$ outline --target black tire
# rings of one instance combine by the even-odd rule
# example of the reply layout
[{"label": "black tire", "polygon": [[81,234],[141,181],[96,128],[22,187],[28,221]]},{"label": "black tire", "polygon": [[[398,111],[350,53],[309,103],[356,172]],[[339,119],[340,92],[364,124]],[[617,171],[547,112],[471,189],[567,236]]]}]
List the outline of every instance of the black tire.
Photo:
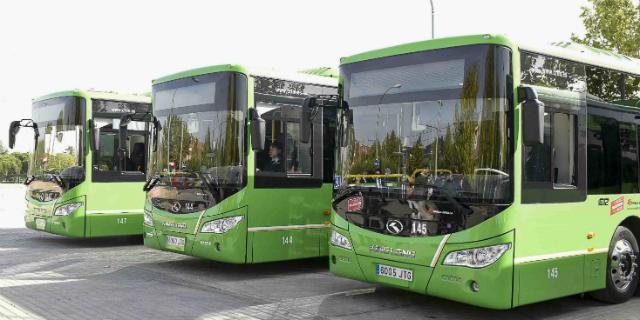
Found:
[{"label": "black tire", "polygon": [[[636,265],[636,261],[639,248],[637,240],[631,231],[627,228],[623,226],[619,226],[616,230],[610,243],[607,263],[606,276],[606,288],[597,291],[591,292],[591,296],[598,300],[609,303],[620,303],[628,301],[634,294],[638,286],[638,268]],[[632,250],[632,254],[623,253],[618,255],[620,251],[615,247],[619,242],[624,246],[629,245]],[[622,274],[626,277],[632,277],[626,281],[615,280],[616,274]],[[623,266],[627,265],[627,268],[622,268],[623,272],[619,267],[612,268],[613,263]]]}]

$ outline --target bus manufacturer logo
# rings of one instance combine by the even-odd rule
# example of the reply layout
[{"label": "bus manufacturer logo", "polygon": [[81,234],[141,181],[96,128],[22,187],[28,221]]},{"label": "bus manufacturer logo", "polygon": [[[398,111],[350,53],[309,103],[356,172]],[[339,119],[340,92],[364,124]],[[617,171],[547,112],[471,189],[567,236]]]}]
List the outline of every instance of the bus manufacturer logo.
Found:
[{"label": "bus manufacturer logo", "polygon": [[403,224],[398,220],[392,219],[391,219],[387,221],[386,228],[387,231],[392,234],[398,234],[402,232],[404,228]]},{"label": "bus manufacturer logo", "polygon": [[180,211],[182,206],[181,206],[180,202],[174,202],[171,207],[170,210],[175,213],[181,212]]},{"label": "bus manufacturer logo", "polygon": [[610,215],[615,215],[615,214],[624,210],[624,196],[622,196],[618,198],[612,201],[611,200]]}]

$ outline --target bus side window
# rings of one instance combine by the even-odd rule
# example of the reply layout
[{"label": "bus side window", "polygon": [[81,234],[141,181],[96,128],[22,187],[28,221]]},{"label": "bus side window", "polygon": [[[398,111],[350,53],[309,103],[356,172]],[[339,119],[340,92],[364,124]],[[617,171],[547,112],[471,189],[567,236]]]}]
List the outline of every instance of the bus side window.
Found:
[{"label": "bus side window", "polygon": [[256,153],[257,173],[283,173],[285,165],[284,162],[284,147],[285,143],[284,138],[285,134],[282,120],[284,108],[273,105],[259,103],[259,110],[269,110],[261,114],[261,116],[265,121],[266,134],[265,137],[264,149]]},{"label": "bus side window", "polygon": [[550,168],[551,158],[550,160],[551,152],[551,131],[550,114],[545,111],[544,120],[544,143],[539,145],[525,147],[525,166],[524,170],[525,174],[525,180],[531,182],[545,182],[550,181],[551,173]]}]

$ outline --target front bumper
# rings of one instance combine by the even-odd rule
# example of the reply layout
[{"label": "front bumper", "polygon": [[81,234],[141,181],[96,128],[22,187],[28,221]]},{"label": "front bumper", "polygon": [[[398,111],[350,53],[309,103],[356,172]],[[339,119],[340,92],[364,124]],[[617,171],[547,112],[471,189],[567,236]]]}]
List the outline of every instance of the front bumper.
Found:
[{"label": "front bumper", "polygon": [[[194,234],[177,232],[161,226],[152,227],[145,225],[143,228],[144,245],[151,248],[212,260],[230,263],[247,263],[247,234],[246,219],[243,219],[237,226],[223,234],[207,233],[198,232]],[[183,249],[167,243],[167,237],[174,237],[184,239],[184,245]],[[199,231],[203,224],[212,220],[213,216],[208,219],[203,219],[197,230]],[[216,219],[223,217],[215,216]]]},{"label": "front bumper", "polygon": [[[478,306],[494,309],[512,309],[513,283],[513,248],[509,249],[497,262],[484,268],[476,269],[467,267],[443,265],[442,261],[449,252],[457,250],[487,246],[504,243],[513,243],[513,232],[509,232],[497,237],[471,243],[446,243],[443,248],[441,254],[429,264],[407,263],[391,255],[387,258],[370,255],[330,245],[329,251],[331,272],[337,275],[358,280],[381,284]],[[413,280],[409,281],[390,278],[377,275],[375,267],[380,264],[413,271]],[[348,231],[333,226],[335,230],[347,236],[353,241]],[[396,243],[401,242],[398,238],[379,234],[378,239],[391,238]],[[472,287],[473,281],[480,287],[476,292]],[[380,240],[378,245],[385,245],[384,240]],[[419,256],[421,248],[416,248],[416,252]],[[362,244],[354,243],[354,248]]]}]

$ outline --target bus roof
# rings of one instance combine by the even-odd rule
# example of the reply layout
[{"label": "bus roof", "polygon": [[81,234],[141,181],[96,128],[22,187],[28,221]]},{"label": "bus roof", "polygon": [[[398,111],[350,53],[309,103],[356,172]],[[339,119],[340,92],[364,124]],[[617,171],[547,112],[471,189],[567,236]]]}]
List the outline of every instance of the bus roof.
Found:
[{"label": "bus roof", "polygon": [[[233,72],[237,72],[253,76],[259,76],[278,79],[318,85],[333,86],[337,86],[337,79],[331,76],[329,71],[322,73],[313,73],[308,70],[293,72],[289,72],[270,68],[248,67],[236,64],[225,64],[221,65],[217,65],[192,69],[169,75],[153,80],[152,83],[157,84],[166,82],[187,77],[211,73],[228,71]],[[317,70],[322,68],[310,69]],[[326,70],[332,70],[327,67]]]},{"label": "bus roof", "polygon": [[148,94],[119,93],[112,91],[101,91],[90,89],[88,90],[74,89],[72,90],[62,91],[56,92],[46,95],[32,99],[33,102],[36,102],[58,97],[71,96],[77,96],[84,97],[90,99],[97,99],[121,101],[144,103],[151,103],[151,98]]},{"label": "bus roof", "polygon": [[485,35],[470,35],[435,39],[404,44],[365,52],[341,58],[341,64],[346,64],[383,57],[458,46],[477,44],[497,44],[532,52],[553,56],[564,59],[640,75],[640,60],[620,54],[575,43],[569,42],[560,42],[547,45],[537,46],[513,41],[505,36],[499,35],[483,34]]},{"label": "bus roof", "polygon": [[637,59],[609,51],[595,48],[571,42],[558,42],[548,45],[538,46],[523,44],[518,46],[521,50],[553,56],[559,58],[582,63],[635,74],[640,75],[640,59]]}]

